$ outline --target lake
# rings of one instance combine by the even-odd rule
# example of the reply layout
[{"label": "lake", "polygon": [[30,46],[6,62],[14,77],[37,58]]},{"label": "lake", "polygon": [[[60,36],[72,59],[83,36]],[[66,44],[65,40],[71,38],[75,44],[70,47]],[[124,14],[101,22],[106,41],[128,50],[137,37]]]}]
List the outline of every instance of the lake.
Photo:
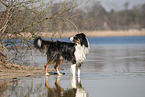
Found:
[{"label": "lake", "polygon": [[[65,73],[66,74],[60,77],[56,75],[52,75],[48,77],[44,75],[39,75],[34,77],[28,76],[30,77],[24,77],[17,79],[13,79],[13,80],[6,90],[0,91],[0,97],[14,97],[145,97],[145,61],[145,36],[139,36],[135,37],[89,37],[88,39],[90,43],[90,52],[88,56],[86,61],[82,64],[81,76],[80,78],[74,77],[74,79],[71,75],[70,70],[70,63],[68,62],[64,62],[64,63],[60,65],[60,71]],[[43,67],[46,62],[46,58],[45,55],[37,51],[33,51],[33,60],[31,59],[29,54],[24,58],[22,62],[17,62],[22,65],[37,66]],[[63,40],[68,41],[65,37]],[[53,67],[53,64],[52,66],[49,67]]]}]

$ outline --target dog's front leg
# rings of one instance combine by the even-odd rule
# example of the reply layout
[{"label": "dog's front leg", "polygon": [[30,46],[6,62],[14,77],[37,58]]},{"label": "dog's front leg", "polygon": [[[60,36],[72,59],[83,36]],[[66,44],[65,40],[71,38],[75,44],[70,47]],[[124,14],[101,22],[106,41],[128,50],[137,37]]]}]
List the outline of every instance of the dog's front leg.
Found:
[{"label": "dog's front leg", "polygon": [[76,64],[71,64],[71,68],[72,76],[75,76],[76,72]]},{"label": "dog's front leg", "polygon": [[80,71],[81,71],[79,66],[77,73],[77,76],[80,77]]},{"label": "dog's front leg", "polygon": [[80,77],[81,65],[80,63],[77,67],[77,77]]},{"label": "dog's front leg", "polygon": [[76,77],[74,76],[72,76],[71,81],[71,87],[74,89],[76,89],[77,85],[76,87]]}]

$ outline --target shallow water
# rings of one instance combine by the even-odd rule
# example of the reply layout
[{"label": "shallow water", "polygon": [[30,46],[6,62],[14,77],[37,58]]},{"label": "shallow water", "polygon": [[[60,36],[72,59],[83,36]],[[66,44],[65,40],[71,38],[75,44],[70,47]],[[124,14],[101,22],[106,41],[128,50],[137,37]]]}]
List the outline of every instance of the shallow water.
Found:
[{"label": "shallow water", "polygon": [[[70,63],[68,62],[63,63],[60,67],[60,71],[65,73],[66,74],[61,77],[56,76],[58,75],[52,75],[48,77],[43,76],[45,75],[40,75],[33,77],[25,77],[17,79],[12,79],[15,81],[13,81],[8,84],[7,85],[6,89],[0,90],[0,97],[2,96],[7,97],[145,97],[145,83],[144,85],[145,79],[145,37],[139,38],[134,38],[137,42],[132,41],[132,36],[130,40],[130,38],[126,41],[121,39],[120,41],[117,37],[116,41],[112,38],[114,42],[111,43],[111,39],[107,40],[107,42],[104,42],[105,39],[99,39],[89,38],[91,48],[87,59],[82,66],[81,75],[80,79],[78,78],[72,78],[70,71]],[[28,60],[29,58],[29,54],[25,59],[24,63],[27,65],[34,66],[38,66],[42,67],[44,63],[45,65],[46,60],[45,56],[43,54],[34,52],[35,54],[33,57],[34,61],[30,60]],[[97,41],[96,43],[93,41]],[[128,41],[129,43],[126,42]]]}]

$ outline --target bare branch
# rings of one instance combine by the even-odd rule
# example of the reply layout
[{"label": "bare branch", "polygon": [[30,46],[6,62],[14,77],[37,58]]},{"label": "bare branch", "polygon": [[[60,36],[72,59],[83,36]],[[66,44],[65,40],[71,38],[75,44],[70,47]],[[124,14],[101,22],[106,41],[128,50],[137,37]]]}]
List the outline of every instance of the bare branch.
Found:
[{"label": "bare branch", "polygon": [[10,6],[6,4],[1,0],[0,0],[0,4],[1,2],[4,6],[9,7],[10,7]]}]

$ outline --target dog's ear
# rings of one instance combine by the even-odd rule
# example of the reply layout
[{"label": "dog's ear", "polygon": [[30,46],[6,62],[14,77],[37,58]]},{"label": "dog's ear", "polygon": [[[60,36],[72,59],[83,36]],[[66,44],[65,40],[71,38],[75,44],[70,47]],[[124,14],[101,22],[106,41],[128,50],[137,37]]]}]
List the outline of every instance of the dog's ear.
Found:
[{"label": "dog's ear", "polygon": [[84,33],[80,33],[81,37],[80,41],[81,39],[81,45],[86,45],[84,46],[88,47],[88,42],[85,34]]},{"label": "dog's ear", "polygon": [[87,36],[83,33],[79,33],[83,36],[81,37],[85,37]]}]

